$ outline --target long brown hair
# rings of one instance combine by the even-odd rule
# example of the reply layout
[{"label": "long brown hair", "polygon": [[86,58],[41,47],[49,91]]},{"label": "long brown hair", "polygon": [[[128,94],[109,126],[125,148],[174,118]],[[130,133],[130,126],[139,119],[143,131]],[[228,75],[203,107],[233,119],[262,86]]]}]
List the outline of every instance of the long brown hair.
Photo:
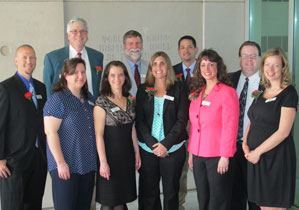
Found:
[{"label": "long brown hair", "polygon": [[200,91],[205,84],[206,84],[206,80],[204,78],[201,73],[200,66],[202,60],[207,59],[212,62],[216,62],[217,64],[217,77],[218,81],[229,86],[233,86],[226,71],[226,66],[223,61],[222,57],[215,51],[211,49],[204,49],[199,55],[195,66],[193,76],[191,80],[190,89],[191,92],[196,91]]},{"label": "long brown hair", "polygon": [[110,61],[112,62],[108,63],[104,70],[104,72],[102,76],[101,87],[101,94],[107,96],[114,97],[113,93],[112,92],[110,84],[108,80],[108,78],[110,71],[111,67],[113,67],[113,66],[122,68],[122,69],[124,73],[125,79],[124,83],[122,87],[122,95],[126,97],[130,96],[129,95],[129,92],[131,88],[131,81],[129,76],[128,71],[125,65],[120,61]]},{"label": "long brown hair", "polygon": [[162,51],[158,51],[151,56],[148,68],[147,74],[145,80],[145,86],[148,87],[154,87],[155,83],[155,78],[152,73],[152,67],[154,62],[157,57],[162,57],[165,59],[167,67],[166,86],[166,90],[169,90],[171,86],[173,86],[175,82],[176,81],[177,81],[169,56],[164,52]]},{"label": "long brown hair", "polygon": [[[68,88],[67,85],[67,81],[65,77],[65,74],[72,75],[75,73],[77,65],[79,64],[83,64],[85,69],[86,67],[86,65],[84,60],[80,58],[73,58],[65,60],[64,65],[61,71],[61,76],[60,78],[52,90],[53,92],[57,92],[65,90]],[[88,98],[88,88],[87,79],[85,83],[81,89],[81,94],[86,98]]]}]

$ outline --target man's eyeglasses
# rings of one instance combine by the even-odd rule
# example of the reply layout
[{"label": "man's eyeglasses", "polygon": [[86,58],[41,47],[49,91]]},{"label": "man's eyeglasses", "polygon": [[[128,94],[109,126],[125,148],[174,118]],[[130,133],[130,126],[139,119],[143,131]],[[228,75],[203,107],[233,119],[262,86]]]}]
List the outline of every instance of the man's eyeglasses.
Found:
[{"label": "man's eyeglasses", "polygon": [[249,59],[247,58],[254,59],[255,59],[259,56],[255,54],[247,55],[249,54],[244,54],[240,56],[242,57],[240,58],[245,59]]},{"label": "man's eyeglasses", "polygon": [[69,32],[73,34],[79,34],[77,33],[83,34],[87,33],[87,30],[83,30],[77,31],[79,30],[73,30]]}]

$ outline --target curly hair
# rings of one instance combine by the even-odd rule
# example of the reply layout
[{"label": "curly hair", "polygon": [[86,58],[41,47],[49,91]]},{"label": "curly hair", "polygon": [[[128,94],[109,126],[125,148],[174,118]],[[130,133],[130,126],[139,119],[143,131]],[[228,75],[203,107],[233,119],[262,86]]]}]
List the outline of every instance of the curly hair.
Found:
[{"label": "curly hair", "polygon": [[260,84],[266,88],[272,87],[270,82],[266,77],[264,71],[264,67],[265,61],[268,57],[273,56],[278,56],[281,58],[282,64],[282,75],[280,84],[281,88],[282,88],[291,84],[292,84],[292,79],[291,75],[287,58],[285,54],[281,48],[269,48],[265,53],[261,61],[260,68],[260,76],[261,80]]},{"label": "curly hair", "polygon": [[162,51],[158,51],[151,56],[148,68],[147,74],[145,79],[145,83],[144,83],[146,87],[154,87],[155,82],[155,78],[152,73],[152,67],[154,62],[157,57],[162,57],[165,59],[167,67],[166,87],[167,90],[169,90],[171,86],[173,86],[175,82],[176,81],[177,81],[169,56],[164,52]]},{"label": "curly hair", "polygon": [[131,88],[131,81],[129,77],[128,71],[125,65],[120,61],[112,61],[108,63],[104,70],[102,77],[101,84],[101,88],[100,93],[103,95],[107,96],[114,97],[114,95],[112,92],[110,84],[108,80],[108,75],[109,77],[110,70],[113,66],[116,67],[120,67],[123,71],[125,78],[124,85],[123,83],[122,90],[122,95],[126,97],[130,96],[129,95],[129,92]]},{"label": "curly hair", "polygon": [[[67,81],[65,77],[65,75],[72,75],[75,73],[77,65],[79,64],[83,64],[85,69],[86,69],[86,65],[84,60],[76,57],[77,58],[74,58],[68,59],[64,61],[64,65],[61,71],[61,77],[51,91],[56,92],[62,91],[68,88],[67,85]],[[82,95],[87,99],[88,97],[88,88],[87,79],[81,90]]]},{"label": "curly hair", "polygon": [[199,55],[196,64],[194,68],[193,76],[191,80],[190,89],[191,92],[196,91],[201,91],[202,87],[206,84],[206,80],[205,79],[202,75],[201,73],[200,66],[202,60],[207,59],[211,62],[216,62],[217,64],[217,77],[218,81],[226,85],[231,86],[232,86],[232,84],[226,71],[226,66],[223,61],[222,57],[215,51],[211,49],[204,49]]}]

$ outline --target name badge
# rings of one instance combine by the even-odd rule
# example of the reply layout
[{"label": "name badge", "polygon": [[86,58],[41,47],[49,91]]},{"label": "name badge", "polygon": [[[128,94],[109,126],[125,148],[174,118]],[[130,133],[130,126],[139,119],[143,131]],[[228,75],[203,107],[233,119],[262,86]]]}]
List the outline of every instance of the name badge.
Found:
[{"label": "name badge", "polygon": [[110,110],[113,112],[115,112],[120,110],[120,108],[119,107],[115,107]]},{"label": "name badge", "polygon": [[206,106],[210,106],[211,102],[207,101],[203,100],[205,101],[202,101],[202,105]]},{"label": "name badge", "polygon": [[42,99],[42,95],[36,95],[37,100],[38,99]]},{"label": "name badge", "polygon": [[141,74],[141,76],[140,74],[141,78],[145,78],[146,76],[146,74]]},{"label": "name badge", "polygon": [[174,101],[174,97],[173,96],[165,95],[163,97],[168,100]]},{"label": "name badge", "polygon": [[88,103],[92,106],[96,105],[91,101],[88,101]]},{"label": "name badge", "polygon": [[266,103],[271,102],[276,100],[276,97],[268,99],[264,102]]}]

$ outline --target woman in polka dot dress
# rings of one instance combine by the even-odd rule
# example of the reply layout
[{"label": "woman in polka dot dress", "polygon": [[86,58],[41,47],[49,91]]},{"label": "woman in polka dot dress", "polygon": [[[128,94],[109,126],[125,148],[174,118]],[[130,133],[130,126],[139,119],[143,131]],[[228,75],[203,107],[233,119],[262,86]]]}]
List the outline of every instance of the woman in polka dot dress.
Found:
[{"label": "woman in polka dot dress", "polygon": [[48,169],[52,178],[52,185],[54,206],[56,210],[90,210],[91,201],[93,192],[95,171],[97,171],[97,156],[93,116],[93,112],[94,98],[88,91],[86,76],[85,63],[81,58],[74,58],[66,61],[62,70],[61,77],[57,84],[53,90],[54,93],[49,98],[44,107],[44,116],[45,132],[47,136],[47,149]]}]

